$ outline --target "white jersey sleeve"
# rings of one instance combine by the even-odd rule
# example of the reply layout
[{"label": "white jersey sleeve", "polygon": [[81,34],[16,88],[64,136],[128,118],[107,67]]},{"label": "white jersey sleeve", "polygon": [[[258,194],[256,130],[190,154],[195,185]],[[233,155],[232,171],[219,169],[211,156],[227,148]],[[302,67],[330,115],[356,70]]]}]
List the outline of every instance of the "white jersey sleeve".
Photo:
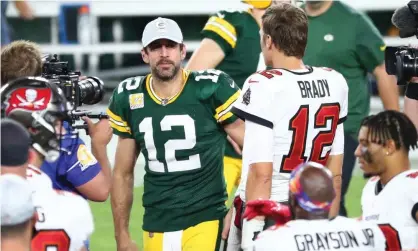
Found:
[{"label": "white jersey sleeve", "polygon": [[93,217],[88,202],[80,196],[72,193],[52,190],[49,193],[44,190],[43,191],[35,192],[33,196],[38,214],[38,220],[35,226],[36,230],[31,244],[33,250],[49,250],[48,247],[54,247],[60,250],[79,251],[85,245],[85,241],[89,239],[94,229]]},{"label": "white jersey sleeve", "polygon": [[263,76],[259,74],[252,74],[246,81],[242,90],[239,98],[235,102],[231,111],[236,115],[242,119],[246,121],[248,120],[271,129],[273,128],[273,115],[271,111],[271,107],[274,93],[270,89],[268,84]]},{"label": "white jersey sleeve", "polygon": [[346,119],[347,119],[348,107],[348,86],[346,81],[344,77],[339,73],[335,72],[336,76],[337,74],[337,79],[340,79],[341,85],[343,90],[340,95],[342,95],[341,100],[343,100],[341,106],[338,124],[337,127],[336,132],[330,153],[330,155],[339,155],[344,153],[344,128],[343,124]]},{"label": "white jersey sleeve", "polygon": [[260,78],[260,74],[254,74],[249,77],[244,84],[243,90],[240,96],[234,104],[232,112],[245,121],[245,132],[243,153],[246,157],[246,165],[250,165],[254,163],[265,162],[273,162],[273,144],[274,136],[272,128],[273,128],[273,119],[271,111],[272,91],[267,87],[269,83],[263,83],[263,78]]},{"label": "white jersey sleeve", "polygon": [[333,220],[297,220],[289,222],[284,226],[272,228],[264,231],[260,233],[255,242],[255,251],[276,251],[280,250],[293,251],[324,250],[381,251],[385,251],[385,239],[382,232],[377,225],[343,217],[338,217]]}]

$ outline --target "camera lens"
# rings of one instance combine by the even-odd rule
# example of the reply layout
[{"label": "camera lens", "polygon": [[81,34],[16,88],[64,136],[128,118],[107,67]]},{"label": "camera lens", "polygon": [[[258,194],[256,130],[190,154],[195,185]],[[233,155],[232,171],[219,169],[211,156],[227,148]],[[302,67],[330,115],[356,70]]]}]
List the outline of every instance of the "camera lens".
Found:
[{"label": "camera lens", "polygon": [[91,105],[99,103],[103,98],[104,96],[104,85],[102,81],[99,78],[95,77],[89,77],[85,79],[78,82],[78,85],[80,97],[80,101],[81,103]]}]

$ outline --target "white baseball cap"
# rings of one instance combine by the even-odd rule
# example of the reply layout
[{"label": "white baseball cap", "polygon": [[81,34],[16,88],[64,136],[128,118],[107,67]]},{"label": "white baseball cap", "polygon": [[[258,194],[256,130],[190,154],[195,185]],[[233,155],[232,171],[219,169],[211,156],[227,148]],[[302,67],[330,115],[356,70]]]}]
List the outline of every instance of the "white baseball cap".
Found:
[{"label": "white baseball cap", "polygon": [[158,17],[158,18],[148,23],[143,31],[142,40],[143,47],[147,46],[154,41],[160,39],[167,39],[175,42],[179,44],[183,42],[183,37],[181,29],[175,21],[171,19],[164,18]]},{"label": "white baseball cap", "polygon": [[32,196],[33,190],[27,181],[23,178],[17,175],[13,174],[5,174],[0,176],[0,190],[1,212],[1,226],[11,226],[15,225],[20,224],[27,221],[34,216],[35,212],[35,207],[33,203]]}]

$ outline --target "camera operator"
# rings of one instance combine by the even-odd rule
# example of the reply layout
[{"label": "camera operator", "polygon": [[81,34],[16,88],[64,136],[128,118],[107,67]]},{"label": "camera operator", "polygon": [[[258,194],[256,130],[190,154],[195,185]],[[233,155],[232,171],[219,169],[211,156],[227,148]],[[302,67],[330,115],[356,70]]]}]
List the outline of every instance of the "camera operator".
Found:
[{"label": "camera operator", "polygon": [[404,112],[412,121],[417,129],[418,131],[418,78],[413,78],[409,84],[408,85],[405,97],[404,104]]},{"label": "camera operator", "polygon": [[[418,48],[398,47],[393,47],[386,51],[385,59],[387,63],[387,72],[393,75],[397,75],[399,80],[398,84],[402,85],[408,81],[404,102],[404,112],[412,121],[417,129],[418,131],[418,67],[417,62],[418,52]],[[395,11],[392,17],[392,22],[400,31],[400,37],[403,38],[410,37],[414,35],[418,38],[418,1],[410,1],[407,5]]]},{"label": "camera operator", "polygon": [[[0,93],[2,102],[1,107],[2,118],[1,123],[1,175],[10,174],[20,176],[26,179],[32,188],[32,199],[39,217],[37,218],[31,243],[31,250],[48,250],[53,247],[58,250],[71,250],[84,251],[88,249],[89,239],[94,230],[93,218],[88,202],[78,194],[53,189],[52,182],[48,175],[42,172],[39,168],[45,160],[53,161],[60,157],[59,153],[64,149],[60,147],[60,141],[64,137],[55,127],[59,121],[69,121],[69,113],[72,107],[62,93],[58,86],[41,77],[22,77],[2,86]],[[36,91],[46,101],[35,105],[23,104],[18,97],[28,90]]]},{"label": "camera operator", "polygon": [[[60,152],[59,160],[53,161],[45,161],[42,165],[41,170],[45,172],[52,180],[54,189],[63,190],[77,193],[90,200],[95,201],[104,201],[108,198],[111,182],[111,173],[110,164],[107,155],[106,148],[112,137],[112,131],[107,119],[101,119],[98,123],[94,124],[88,117],[81,118],[86,122],[91,140],[91,151],[86,147],[84,143],[80,138],[64,137],[61,140],[61,147],[67,150]],[[39,76],[42,72],[42,56],[38,45],[32,42],[19,40],[12,43],[2,48],[1,55],[1,83],[3,85],[10,81],[23,76]],[[37,93],[26,92],[21,98],[23,102],[34,104],[38,101]],[[74,131],[69,124],[64,122],[61,127],[61,133],[68,135]]]}]

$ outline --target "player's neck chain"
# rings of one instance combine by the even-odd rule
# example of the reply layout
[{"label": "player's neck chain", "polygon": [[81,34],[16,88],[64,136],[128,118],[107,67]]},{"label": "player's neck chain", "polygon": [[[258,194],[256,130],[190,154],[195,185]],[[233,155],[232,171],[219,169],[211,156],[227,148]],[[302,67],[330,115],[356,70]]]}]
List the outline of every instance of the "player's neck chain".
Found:
[{"label": "player's neck chain", "polygon": [[169,102],[171,100],[175,97],[180,93],[182,89],[178,90],[175,94],[170,97],[166,98],[160,98],[156,93],[153,88],[153,80],[151,77],[150,82],[150,89],[152,93],[161,103],[161,105],[166,106]]}]

